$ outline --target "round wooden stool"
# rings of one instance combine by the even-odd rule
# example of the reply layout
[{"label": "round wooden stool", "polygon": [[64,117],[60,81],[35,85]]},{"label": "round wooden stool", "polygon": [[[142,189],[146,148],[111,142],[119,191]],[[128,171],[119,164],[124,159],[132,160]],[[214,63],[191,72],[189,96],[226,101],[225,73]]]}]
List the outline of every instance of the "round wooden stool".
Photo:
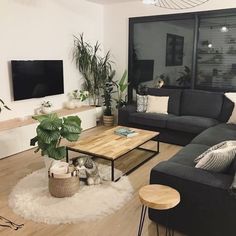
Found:
[{"label": "round wooden stool", "polygon": [[[147,207],[158,210],[168,210],[178,205],[180,201],[180,195],[178,191],[168,186],[162,185],[158,185],[154,184],[152,185],[147,185],[143,187],[139,190],[139,197],[142,204],[142,208],[139,226],[138,232],[138,236],[141,236],[144,222],[146,213]],[[170,235],[174,235],[174,230],[168,227],[168,213],[167,215],[166,232],[166,236]],[[159,236],[159,232],[158,223],[157,226],[157,235]]]}]

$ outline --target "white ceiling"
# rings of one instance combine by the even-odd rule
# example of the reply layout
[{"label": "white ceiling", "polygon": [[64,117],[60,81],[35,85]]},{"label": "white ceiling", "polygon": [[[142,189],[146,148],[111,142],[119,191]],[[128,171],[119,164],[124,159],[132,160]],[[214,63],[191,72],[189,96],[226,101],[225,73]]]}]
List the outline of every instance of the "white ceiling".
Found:
[{"label": "white ceiling", "polygon": [[94,2],[102,4],[107,4],[118,3],[127,2],[142,1],[140,0],[88,0],[86,1]]}]

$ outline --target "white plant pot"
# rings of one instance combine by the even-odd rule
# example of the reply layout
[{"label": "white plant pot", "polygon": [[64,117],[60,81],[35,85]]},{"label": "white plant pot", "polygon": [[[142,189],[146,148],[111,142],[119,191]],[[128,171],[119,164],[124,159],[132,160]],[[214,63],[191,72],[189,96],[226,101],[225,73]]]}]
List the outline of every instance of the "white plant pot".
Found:
[{"label": "white plant pot", "polygon": [[52,113],[52,108],[50,107],[43,107],[42,105],[41,110],[41,112],[44,114],[48,114]]},{"label": "white plant pot", "polygon": [[79,100],[74,100],[75,107],[79,108],[79,106],[80,108],[82,104],[81,103]]},{"label": "white plant pot", "polygon": [[103,107],[96,107],[96,120],[99,121],[101,120],[103,113]]},{"label": "white plant pot", "polygon": [[75,102],[72,100],[69,101],[65,103],[67,104],[65,104],[67,109],[75,109],[76,107]]}]

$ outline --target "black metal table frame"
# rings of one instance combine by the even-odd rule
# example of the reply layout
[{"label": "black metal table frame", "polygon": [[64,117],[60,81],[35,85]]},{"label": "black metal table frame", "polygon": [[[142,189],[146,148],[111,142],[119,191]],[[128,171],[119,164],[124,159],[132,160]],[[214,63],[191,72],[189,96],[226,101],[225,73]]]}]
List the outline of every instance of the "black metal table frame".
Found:
[{"label": "black metal table frame", "polygon": [[[142,234],[143,227],[145,219],[146,213],[148,207],[144,205],[142,205],[140,220],[139,226],[138,229],[138,236],[141,236]],[[165,232],[165,236],[174,236],[175,231],[174,230],[171,226],[170,228],[169,221],[169,217],[170,217],[168,212],[167,211],[166,218],[166,223]],[[159,226],[157,222],[156,224],[157,236],[160,236],[159,231]]]},{"label": "black metal table frame", "polygon": [[[115,182],[119,180],[123,175],[128,175],[134,171],[142,165],[151,159],[158,154],[159,154],[159,143],[158,136],[156,136],[155,139],[153,138],[144,142],[137,147],[136,147],[131,150],[130,150],[124,154],[123,154],[115,159],[111,159],[107,157],[102,155],[98,155],[94,153],[92,153],[74,148],[70,147],[67,147],[66,150],[66,160],[69,164],[69,151],[71,151],[83,154],[89,155],[95,158],[98,158],[106,160],[111,162],[111,180]],[[129,170],[121,176],[119,178],[115,179],[114,173],[115,165],[115,161],[116,161],[129,153],[135,150],[137,150],[135,149],[142,150],[152,153],[152,155],[140,163]],[[157,143],[157,150],[154,151],[150,149],[140,147],[150,141],[156,141]]]}]

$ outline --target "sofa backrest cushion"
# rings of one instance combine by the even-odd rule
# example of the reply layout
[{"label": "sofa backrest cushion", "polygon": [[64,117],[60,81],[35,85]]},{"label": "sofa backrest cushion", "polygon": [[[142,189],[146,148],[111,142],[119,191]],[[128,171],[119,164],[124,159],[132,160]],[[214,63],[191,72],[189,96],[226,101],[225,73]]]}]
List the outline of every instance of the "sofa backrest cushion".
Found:
[{"label": "sofa backrest cushion", "polygon": [[206,117],[209,118],[218,119],[221,113],[222,106],[223,104],[223,100],[224,96],[223,93],[210,92],[198,90],[184,90],[182,94],[181,109],[181,115],[198,116]]},{"label": "sofa backrest cushion", "polygon": [[228,98],[225,96],[224,95],[223,102],[223,103],[220,116],[219,115],[219,120],[222,122],[227,122],[229,119],[231,115],[234,108],[234,102],[233,102]]},{"label": "sofa backrest cushion", "polygon": [[176,115],[180,115],[180,108],[181,100],[182,90],[180,89],[170,89],[160,88],[162,89],[154,88],[148,88],[148,95],[157,96],[169,96],[168,109],[168,113]]}]

